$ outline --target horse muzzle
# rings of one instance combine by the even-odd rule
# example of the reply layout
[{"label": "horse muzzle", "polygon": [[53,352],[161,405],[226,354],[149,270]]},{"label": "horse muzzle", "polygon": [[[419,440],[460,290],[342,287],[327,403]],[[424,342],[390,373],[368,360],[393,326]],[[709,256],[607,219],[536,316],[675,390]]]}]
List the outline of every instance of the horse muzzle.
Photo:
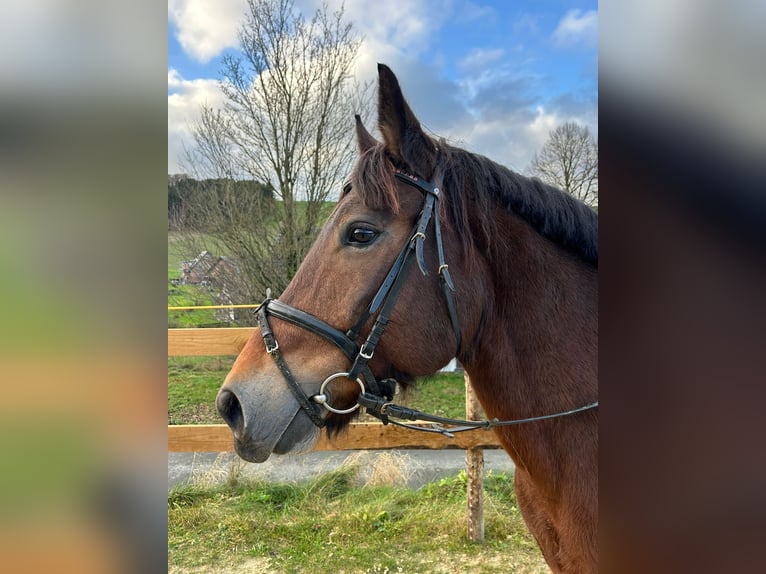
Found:
[{"label": "horse muzzle", "polygon": [[216,399],[216,408],[233,433],[235,450],[240,457],[251,462],[264,462],[272,452],[285,452],[304,449],[314,443],[318,435],[313,424],[308,417],[301,415],[300,407],[290,396],[274,392],[264,392],[265,384],[254,381],[228,382],[220,389]]}]

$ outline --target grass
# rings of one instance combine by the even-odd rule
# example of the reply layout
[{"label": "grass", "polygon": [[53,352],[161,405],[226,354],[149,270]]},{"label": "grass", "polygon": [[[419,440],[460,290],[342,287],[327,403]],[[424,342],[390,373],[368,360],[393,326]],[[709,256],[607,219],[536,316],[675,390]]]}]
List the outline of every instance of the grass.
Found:
[{"label": "grass", "polygon": [[[168,424],[219,424],[223,422],[215,410],[214,403],[217,392],[236,357],[168,357]],[[399,402],[426,412],[442,416],[463,417],[465,413],[465,396],[463,375],[456,373],[442,373],[419,382],[417,386],[403,398],[396,398]]]},{"label": "grass", "polygon": [[235,357],[231,356],[219,357],[168,357],[168,424],[222,424],[222,420],[215,410],[214,402],[217,392],[234,361]]},{"label": "grass", "polygon": [[244,478],[235,470],[222,485],[195,484],[174,489],[168,496],[168,567],[170,572],[215,572],[228,571],[309,573],[416,572],[547,572],[544,562],[519,513],[510,475],[489,473],[485,480],[485,544],[473,544],[466,538],[465,505],[465,473],[435,482],[415,490],[389,484],[360,483],[360,465],[353,463],[304,483],[268,483]]},{"label": "grass", "polygon": [[465,390],[464,375],[460,373],[439,373],[432,376],[419,379],[413,390],[407,394],[404,404],[428,413],[448,417],[465,417]]},{"label": "grass", "polygon": [[[203,309],[201,310],[182,310],[168,311],[168,328],[224,327],[230,326],[215,318],[215,309]],[[173,285],[168,283],[168,306],[192,306],[211,305],[216,304],[206,287],[195,285]]]},{"label": "grass", "polygon": [[168,230],[168,279],[179,277],[179,269],[182,262],[199,254],[184,252],[184,250],[189,248],[190,238],[193,237],[199,245],[198,250],[202,251],[206,246],[218,255],[224,250],[214,236],[195,232],[194,233],[183,231],[174,231]]}]

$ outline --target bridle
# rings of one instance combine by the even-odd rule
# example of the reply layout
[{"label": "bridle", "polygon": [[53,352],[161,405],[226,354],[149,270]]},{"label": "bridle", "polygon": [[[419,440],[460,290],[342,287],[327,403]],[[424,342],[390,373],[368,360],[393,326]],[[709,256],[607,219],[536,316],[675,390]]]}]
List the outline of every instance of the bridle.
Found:
[{"label": "bridle", "polygon": [[[393,173],[397,179],[424,192],[424,206],[410,236],[402,248],[372,300],[351,329],[344,333],[319,318],[275,299],[267,298],[255,312],[267,352],[272,356],[301,408],[316,426],[321,428],[326,425],[321,409],[338,414],[349,414],[364,405],[368,413],[382,420],[384,424],[392,423],[418,430],[437,432],[451,436],[455,432],[527,422],[571,414],[596,407],[598,402],[570,411],[515,421],[468,421],[438,417],[392,404],[397,382],[393,379],[377,380],[368,365],[385,330],[411,265],[413,252],[421,273],[428,276],[423,249],[428,226],[433,220],[438,262],[438,273],[455,339],[457,357],[461,347],[460,327],[454,297],[455,288],[445,261],[438,205],[441,192],[437,185],[396,168]],[[326,378],[320,386],[318,394],[308,397],[295,378],[280,351],[278,343],[270,326],[269,317],[274,317],[312,332],[338,347],[352,363],[349,371],[336,373]],[[329,404],[326,392],[329,385],[337,379],[347,379],[357,383],[361,391],[354,406],[344,409],[335,408]],[[398,423],[389,417],[412,420],[429,420],[437,425],[432,429]],[[362,345],[357,343],[361,329],[377,313],[376,319]],[[438,424],[464,424],[461,428],[443,429]]]},{"label": "bridle", "polygon": [[[328,403],[325,391],[333,380],[344,378],[357,382],[363,395],[369,390],[373,396],[393,400],[396,382],[392,379],[377,381],[368,365],[385,330],[411,265],[413,252],[423,276],[428,274],[423,250],[428,225],[433,219],[439,265],[438,271],[456,341],[456,355],[461,345],[460,328],[453,294],[455,290],[444,255],[438,206],[440,191],[438,186],[398,169],[393,172],[396,178],[422,191],[425,197],[423,209],[410,237],[402,248],[372,300],[351,329],[344,333],[318,318],[275,299],[266,299],[256,313],[267,352],[272,355],[300,406],[318,427],[325,427],[325,420],[321,416],[321,407],[337,414],[347,414],[360,408],[359,402],[349,409],[337,409]],[[320,387],[319,394],[309,398],[295,379],[279,350],[279,346],[269,325],[270,315],[305,329],[331,342],[343,352],[353,363],[348,372],[339,372],[327,377]],[[377,313],[374,323],[364,342],[360,346],[357,342],[361,329]]]}]

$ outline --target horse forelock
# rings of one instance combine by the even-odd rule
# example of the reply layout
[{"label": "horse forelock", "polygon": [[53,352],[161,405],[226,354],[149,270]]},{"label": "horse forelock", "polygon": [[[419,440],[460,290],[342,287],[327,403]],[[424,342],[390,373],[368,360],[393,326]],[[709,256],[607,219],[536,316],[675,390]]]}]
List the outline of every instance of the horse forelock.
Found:
[{"label": "horse forelock", "polygon": [[364,152],[359,158],[352,172],[351,179],[353,187],[360,196],[365,206],[378,210],[383,209],[388,210],[395,214],[399,212],[400,205],[396,189],[396,180],[391,161],[386,153],[383,145],[377,145]]}]

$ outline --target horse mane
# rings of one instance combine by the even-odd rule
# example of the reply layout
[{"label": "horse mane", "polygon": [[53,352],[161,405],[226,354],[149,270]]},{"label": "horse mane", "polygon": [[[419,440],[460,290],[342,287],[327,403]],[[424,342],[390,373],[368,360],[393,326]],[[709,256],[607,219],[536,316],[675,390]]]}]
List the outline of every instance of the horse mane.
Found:
[{"label": "horse mane", "polygon": [[[450,145],[440,139],[433,179],[440,188],[446,200],[441,202],[440,208],[446,211],[447,222],[463,240],[466,250],[473,246],[474,240],[469,229],[469,219],[480,224],[486,245],[491,245],[493,237],[497,237],[492,210],[497,204],[513,212],[523,219],[537,232],[593,267],[598,267],[598,215],[594,210],[567,193],[538,179],[523,176],[485,157]],[[352,175],[352,182],[367,206],[376,209],[389,209],[397,214],[399,207],[392,161],[382,144],[378,144],[362,153]],[[469,200],[476,205],[469,214]],[[409,166],[395,166],[407,170]]]}]

